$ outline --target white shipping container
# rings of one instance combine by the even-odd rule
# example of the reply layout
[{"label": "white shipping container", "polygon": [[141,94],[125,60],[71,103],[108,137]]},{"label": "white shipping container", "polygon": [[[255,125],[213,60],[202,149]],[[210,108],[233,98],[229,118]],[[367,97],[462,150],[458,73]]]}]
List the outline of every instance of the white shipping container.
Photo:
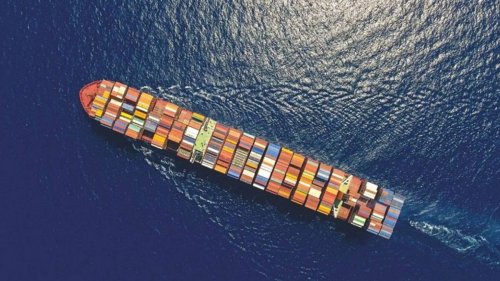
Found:
[{"label": "white shipping container", "polygon": [[300,181],[299,184],[302,183],[302,185],[306,187],[306,188],[310,188],[311,184],[309,183],[305,183],[304,181]]},{"label": "white shipping container", "polygon": [[194,147],[194,142],[192,142],[186,139],[183,139],[182,142],[183,143],[188,145],[192,147],[193,145]]},{"label": "white shipping container", "polygon": [[255,173],[249,170],[245,169],[243,172],[243,176],[244,175],[251,177],[254,177]]},{"label": "white shipping container", "polygon": [[214,163],[207,161],[203,161],[202,166],[206,167],[210,169],[213,169],[214,165]]},{"label": "white shipping container", "polygon": [[137,109],[145,113],[148,113],[148,110],[140,105],[137,105],[136,108]]},{"label": "white shipping container", "polygon": [[371,192],[376,193],[378,190],[378,185],[374,184],[370,182],[366,182],[366,190],[370,190]]},{"label": "white shipping container", "polygon": [[339,174],[335,173],[331,174],[334,176],[332,177],[338,178],[336,179],[342,180],[345,178]]},{"label": "white shipping container", "polygon": [[122,106],[122,102],[119,101],[115,99],[111,99],[110,104],[112,104],[118,107],[121,107]]},{"label": "white shipping container", "polygon": [[262,150],[263,150],[267,147],[265,145],[261,145],[260,143],[257,143],[254,145]]},{"label": "white shipping container", "polygon": [[309,191],[309,195],[313,196],[314,197],[319,198],[321,194],[321,191],[317,189],[313,188],[312,187]]},{"label": "white shipping container", "polygon": [[253,186],[261,190],[264,190],[266,188],[264,186],[260,185],[261,184],[254,183]]},{"label": "white shipping container", "polygon": [[127,124],[130,123],[131,120],[122,116],[120,116],[119,119],[125,121]]},{"label": "white shipping container", "polygon": [[266,178],[267,179],[269,179],[271,172],[267,170],[264,170],[261,168],[258,173],[258,175],[259,175]]},{"label": "white shipping container", "polygon": [[382,221],[384,217],[382,214],[378,213],[374,213],[376,212],[372,213],[372,218],[374,218],[380,221]]},{"label": "white shipping container", "polygon": [[264,164],[263,164],[260,169],[262,169],[264,171],[271,173],[272,171],[272,166]]},{"label": "white shipping container", "polygon": [[208,147],[208,152],[210,152],[216,155],[219,153],[219,150],[217,150],[211,147]]},{"label": "white shipping container", "polygon": [[160,118],[157,117],[151,114],[149,116],[148,114],[148,119],[152,120],[153,121],[156,123],[160,123]]},{"label": "white shipping container", "polygon": [[185,133],[185,135],[194,139],[196,139],[197,136],[199,132],[200,131],[191,127],[188,127]]},{"label": "white shipping container", "polygon": [[375,199],[376,193],[374,193],[368,190],[364,190],[366,191],[362,194],[366,197],[371,199]]},{"label": "white shipping container", "polygon": [[250,155],[251,158],[258,159],[261,157],[261,154],[259,154],[255,152],[251,152]]}]

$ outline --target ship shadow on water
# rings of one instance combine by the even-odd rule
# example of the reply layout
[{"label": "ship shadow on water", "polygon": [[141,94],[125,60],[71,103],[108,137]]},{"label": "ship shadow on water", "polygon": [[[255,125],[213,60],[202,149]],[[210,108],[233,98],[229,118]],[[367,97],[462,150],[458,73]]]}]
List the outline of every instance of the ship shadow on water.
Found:
[{"label": "ship shadow on water", "polygon": [[[197,163],[191,163],[176,156],[174,152],[155,148],[140,140],[133,140],[128,138],[100,125],[100,124],[90,120],[91,124],[91,130],[100,138],[109,145],[123,152],[137,155],[138,151],[130,144],[135,144],[146,147],[152,150],[157,154],[168,157],[174,164],[172,168],[175,172],[186,173],[193,172],[195,177],[201,180],[209,182],[232,193],[232,196],[236,196],[250,204],[256,204],[263,207],[263,208],[270,205],[284,218],[306,225],[318,221],[325,224],[333,224],[333,229],[329,226],[327,230],[333,233],[341,234],[343,240],[357,244],[368,244],[371,239],[382,239],[364,230],[359,229],[345,222],[337,220],[332,216],[327,216],[313,211],[279,196],[260,190],[238,180],[206,168]],[[161,193],[166,194],[163,190]]]},{"label": "ship shadow on water", "polygon": [[101,125],[93,119],[89,119],[90,127],[91,125],[91,130],[98,138],[102,138],[108,145],[112,145],[118,148],[126,150],[134,153],[134,149],[130,145],[130,140],[129,138]]}]

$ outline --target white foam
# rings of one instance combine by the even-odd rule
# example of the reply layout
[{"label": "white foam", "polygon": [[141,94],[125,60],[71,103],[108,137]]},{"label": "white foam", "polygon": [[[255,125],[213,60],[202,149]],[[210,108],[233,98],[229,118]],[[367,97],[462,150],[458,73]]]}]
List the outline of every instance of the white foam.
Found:
[{"label": "white foam", "polygon": [[442,225],[438,225],[423,221],[416,221],[410,220],[410,225],[419,231],[427,235],[435,238],[448,247],[462,254],[473,255],[480,259],[493,265],[499,265],[500,261],[497,260],[500,254],[492,244],[482,235],[466,234],[462,229],[456,229]]}]

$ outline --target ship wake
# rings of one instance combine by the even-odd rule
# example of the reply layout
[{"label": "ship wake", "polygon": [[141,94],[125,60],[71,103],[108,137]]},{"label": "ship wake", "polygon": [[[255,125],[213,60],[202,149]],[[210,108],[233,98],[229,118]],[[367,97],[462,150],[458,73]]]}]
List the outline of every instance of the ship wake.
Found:
[{"label": "ship wake", "polygon": [[[500,266],[500,252],[494,242],[489,237],[488,233],[474,234],[462,229],[447,226],[440,224],[434,224],[427,221],[420,221],[410,220],[409,223],[413,228],[426,235],[436,239],[443,244],[461,254],[473,257],[491,266],[496,267]],[[498,228],[495,232],[498,234]]]}]

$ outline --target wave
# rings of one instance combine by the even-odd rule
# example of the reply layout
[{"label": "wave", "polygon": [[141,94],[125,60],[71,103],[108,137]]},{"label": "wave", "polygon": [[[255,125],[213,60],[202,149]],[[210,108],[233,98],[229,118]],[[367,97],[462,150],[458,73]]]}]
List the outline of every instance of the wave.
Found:
[{"label": "wave", "polygon": [[[479,260],[491,266],[500,266],[500,252],[497,247],[499,246],[494,241],[490,241],[486,236],[486,234],[475,234],[467,233],[467,231],[460,229],[438,224],[434,224],[426,221],[418,221],[410,220],[409,224],[414,228],[420,232],[436,239],[443,244],[461,254],[474,257]],[[499,231],[495,230],[496,234],[497,236]]]},{"label": "wave", "polygon": [[453,229],[447,227],[443,225],[434,225],[430,223],[426,222],[410,221],[410,225],[423,233],[428,235],[434,237],[445,244],[451,248],[456,250],[461,253],[466,253],[475,251],[482,246],[487,245],[487,240],[483,236],[479,235],[474,235],[472,236],[464,234],[461,230]]},{"label": "wave", "polygon": [[444,191],[440,193],[426,193],[424,188],[420,188],[423,183],[419,181],[414,187],[413,190],[405,192],[407,199],[405,203],[404,211],[398,223],[402,223],[406,220],[411,227],[421,233],[435,240],[456,252],[462,255],[470,257],[494,268],[500,268],[500,223],[497,218],[496,214],[500,207],[492,209],[487,205],[479,210],[470,210],[465,204],[458,207],[449,199],[449,195]]}]

